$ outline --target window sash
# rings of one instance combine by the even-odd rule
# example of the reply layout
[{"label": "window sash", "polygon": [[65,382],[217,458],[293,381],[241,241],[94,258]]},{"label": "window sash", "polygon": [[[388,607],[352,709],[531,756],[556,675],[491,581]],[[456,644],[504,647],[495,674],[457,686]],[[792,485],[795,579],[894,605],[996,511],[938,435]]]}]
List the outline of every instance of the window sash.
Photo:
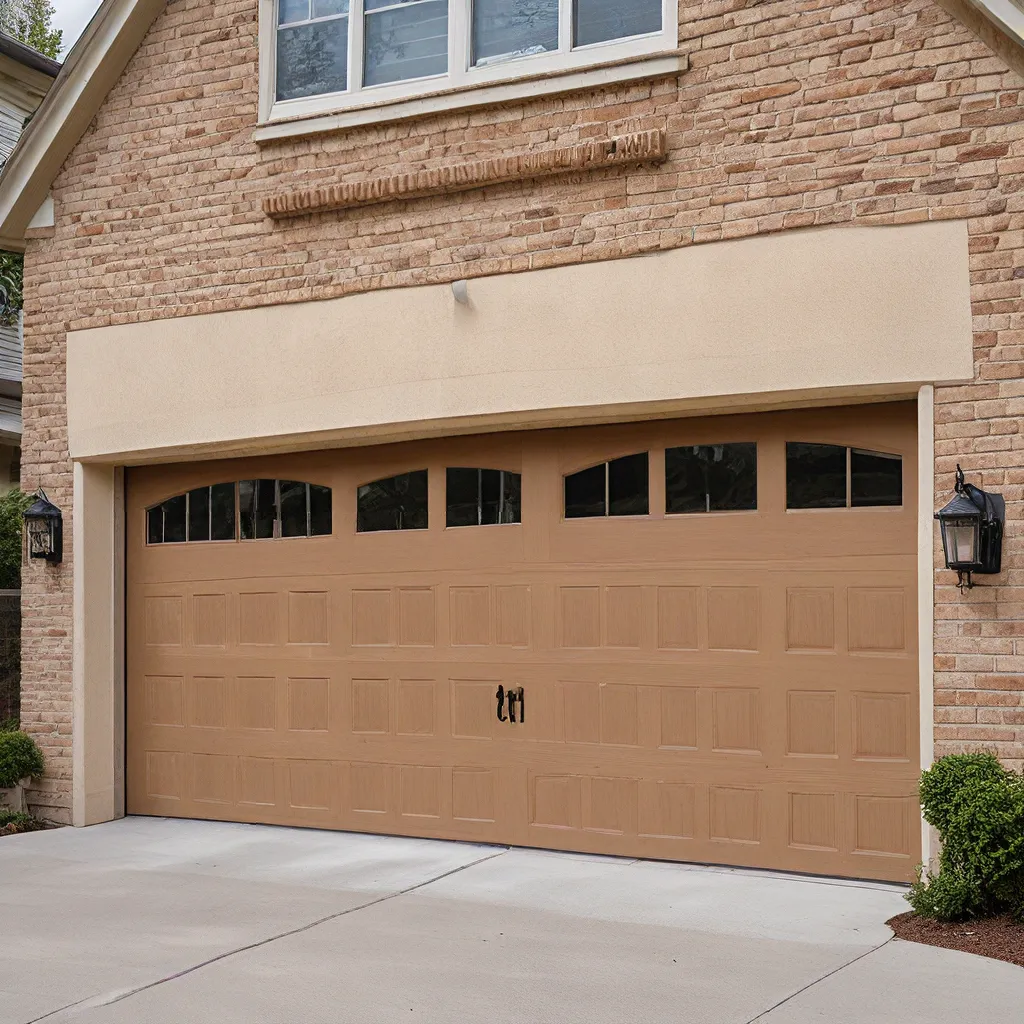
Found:
[{"label": "window sash", "polygon": [[[675,0],[662,0],[662,26],[661,31],[572,47],[574,0],[559,0],[558,51],[526,56],[481,67],[472,67],[472,0],[448,0],[448,73],[368,86],[364,86],[365,0],[350,0],[348,19],[348,61],[347,90],[286,100],[277,100],[277,44],[279,0],[264,0],[270,23],[262,39],[261,81],[267,119],[311,115],[335,110],[386,103],[437,91],[512,82],[521,78],[586,68],[601,61],[646,57],[659,50],[676,49],[677,41],[678,10]],[[341,16],[301,24],[323,23]]]}]

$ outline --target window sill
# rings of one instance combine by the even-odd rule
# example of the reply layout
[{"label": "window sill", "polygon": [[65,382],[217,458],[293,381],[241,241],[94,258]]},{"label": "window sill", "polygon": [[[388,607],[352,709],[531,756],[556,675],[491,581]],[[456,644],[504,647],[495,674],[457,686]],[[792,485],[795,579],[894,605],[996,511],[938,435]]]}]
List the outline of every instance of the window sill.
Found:
[{"label": "window sill", "polygon": [[271,119],[257,126],[253,139],[258,143],[269,143],[363,126],[428,116],[440,112],[461,110],[637,81],[671,77],[688,70],[688,57],[683,51],[672,50],[635,58],[623,59],[485,85],[474,85],[432,92],[382,103],[370,103],[338,111],[295,118]]}]

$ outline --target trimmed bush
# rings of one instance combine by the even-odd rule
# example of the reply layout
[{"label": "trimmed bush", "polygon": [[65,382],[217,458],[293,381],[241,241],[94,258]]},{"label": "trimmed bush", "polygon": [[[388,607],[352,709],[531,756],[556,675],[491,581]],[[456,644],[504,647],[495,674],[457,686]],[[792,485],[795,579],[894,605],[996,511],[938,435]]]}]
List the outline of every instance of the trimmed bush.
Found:
[{"label": "trimmed bush", "polygon": [[40,778],[44,772],[44,762],[42,754],[33,738],[24,732],[1,732],[0,737],[0,788],[9,788],[15,786],[19,780],[27,777]]},{"label": "trimmed bush", "polygon": [[922,774],[920,793],[925,820],[937,829],[941,843],[939,875],[921,874],[906,897],[916,912],[923,916],[952,921],[1007,912],[1024,921],[1024,777],[1005,768],[992,754],[963,754],[944,757]]}]

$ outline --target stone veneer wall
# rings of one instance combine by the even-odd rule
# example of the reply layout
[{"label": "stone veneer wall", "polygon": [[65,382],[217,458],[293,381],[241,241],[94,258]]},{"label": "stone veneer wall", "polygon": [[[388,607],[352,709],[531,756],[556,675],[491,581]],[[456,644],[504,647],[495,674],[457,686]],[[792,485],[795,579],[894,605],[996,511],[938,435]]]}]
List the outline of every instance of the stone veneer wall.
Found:
[{"label": "stone veneer wall", "polygon": [[[1019,767],[1024,761],[1024,439],[1019,431],[1024,405],[1024,189],[1024,124],[1020,77],[932,0],[778,0],[680,0],[680,46],[689,54],[690,70],[671,78],[258,146],[252,140],[257,100],[257,0],[171,0],[54,183],[56,230],[28,246],[26,280],[23,487],[44,486],[71,522],[72,474],[66,449],[64,331],[618,257],[775,231],[839,224],[898,224],[940,217],[968,220],[977,371],[975,383],[936,393],[937,494],[945,497],[957,458],[977,483],[1003,491],[1009,505],[1004,572],[991,586],[960,597],[944,572],[937,577],[936,751],[988,746]],[[285,221],[265,217],[261,202],[270,195],[360,178],[384,176],[664,127],[669,158],[658,167],[612,169]],[[39,812],[68,821],[71,783],[71,531],[61,568],[30,566],[25,573],[23,725],[43,744],[51,773],[32,797]]]}]

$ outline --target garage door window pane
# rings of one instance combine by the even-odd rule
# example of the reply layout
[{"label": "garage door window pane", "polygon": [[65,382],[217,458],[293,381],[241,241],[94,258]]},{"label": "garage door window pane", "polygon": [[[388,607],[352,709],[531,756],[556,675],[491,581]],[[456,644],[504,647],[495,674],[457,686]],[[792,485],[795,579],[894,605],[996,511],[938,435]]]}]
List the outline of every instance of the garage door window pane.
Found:
[{"label": "garage door window pane", "polygon": [[289,481],[280,481],[279,486],[281,525],[281,537],[308,537],[307,506],[307,485],[301,482]]},{"label": "garage door window pane", "polygon": [[851,469],[851,502],[854,507],[877,506],[898,506],[902,504],[902,456],[857,449],[852,449],[850,457]]},{"label": "garage door window pane", "polygon": [[662,24],[662,0],[574,0],[574,45],[580,46],[660,31]]},{"label": "garage door window pane", "polygon": [[189,542],[200,541],[208,541],[210,537],[210,487],[205,487],[192,490],[188,495],[188,538]]},{"label": "garage door window pane", "polygon": [[606,516],[607,462],[565,477],[564,485],[565,491],[565,519]]},{"label": "garage door window pane", "polygon": [[832,508],[846,507],[847,501],[847,449],[842,446],[822,444],[788,442],[786,449],[786,467],[787,509]]},{"label": "garage door window pane", "polygon": [[276,480],[244,480],[239,483],[240,532],[242,539],[266,539],[274,537],[274,529],[277,517]]},{"label": "garage door window pane", "polygon": [[635,515],[647,515],[649,511],[649,476],[648,454],[646,452],[613,460],[608,465],[608,498],[609,516]]},{"label": "garage door window pane", "polygon": [[485,66],[535,54],[558,50],[558,0],[474,0],[472,8],[473,63],[477,66]]},{"label": "garage door window pane", "polygon": [[163,543],[163,511],[162,506],[157,506],[147,510],[147,543],[152,544]]},{"label": "garage door window pane", "polygon": [[184,542],[186,538],[186,523],[187,501],[185,494],[169,499],[163,503],[164,520],[163,529],[163,542],[168,543]]},{"label": "garage door window pane", "polygon": [[448,468],[446,472],[446,526],[454,527],[517,523],[521,521],[521,475],[499,470],[459,468]]},{"label": "garage door window pane", "polygon": [[332,531],[332,494],[331,489],[320,485],[312,484],[309,487],[310,513],[310,536],[330,535]]},{"label": "garage door window pane", "polygon": [[427,470],[421,470],[391,477],[360,486],[357,493],[357,532],[372,532],[414,529],[426,529],[428,524],[427,495]]},{"label": "garage door window pane", "polygon": [[666,514],[679,514],[721,511],[754,510],[757,506],[757,451],[755,443],[732,443],[734,444],[686,446],[666,449]]},{"label": "garage door window pane", "polygon": [[448,0],[365,0],[365,38],[364,85],[373,85],[445,74],[448,68]]},{"label": "garage door window pane", "polygon": [[210,488],[211,494],[211,539],[219,541],[235,539],[235,485],[231,483],[214,485]]}]

